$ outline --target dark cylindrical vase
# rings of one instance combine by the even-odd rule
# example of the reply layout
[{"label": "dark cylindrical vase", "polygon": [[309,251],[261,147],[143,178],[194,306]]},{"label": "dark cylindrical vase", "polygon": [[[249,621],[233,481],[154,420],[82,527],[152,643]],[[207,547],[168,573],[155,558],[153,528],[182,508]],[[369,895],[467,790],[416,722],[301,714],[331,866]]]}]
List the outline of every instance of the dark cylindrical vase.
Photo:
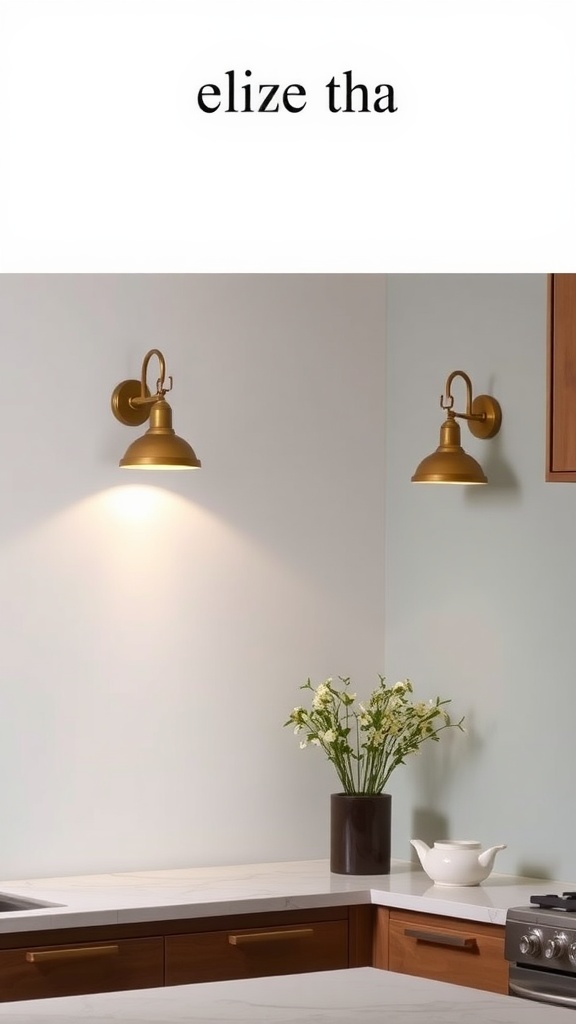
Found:
[{"label": "dark cylindrical vase", "polygon": [[330,871],[341,874],[390,874],[391,824],[391,795],[385,793],[372,795],[338,793],[331,795],[330,816]]}]

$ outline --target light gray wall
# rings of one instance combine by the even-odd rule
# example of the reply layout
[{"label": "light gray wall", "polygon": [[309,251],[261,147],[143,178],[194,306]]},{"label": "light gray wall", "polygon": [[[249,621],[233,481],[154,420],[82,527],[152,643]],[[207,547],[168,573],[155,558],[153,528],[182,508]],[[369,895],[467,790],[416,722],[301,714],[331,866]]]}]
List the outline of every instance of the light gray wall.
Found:
[{"label": "light gray wall", "polygon": [[[315,750],[300,751],[291,730],[282,728],[306,678],[348,673],[371,684],[383,664],[384,540],[384,278],[376,276],[170,276],[5,276],[0,277],[0,323],[3,357],[3,492],[0,522],[2,697],[0,720],[0,877],[323,857],[328,854],[328,794],[335,788],[332,772]],[[116,462],[137,433],[115,422],[110,411],[111,389],[124,377],[138,377],[143,356],[152,346],[163,349],[173,381],[174,427],[195,446],[204,468],[191,474],[128,474]],[[150,363],[150,384],[156,383],[156,361]]]},{"label": "light gray wall", "polygon": [[[397,772],[393,780],[395,855],[408,856],[408,838],[477,838],[485,844],[508,843],[508,849],[498,855],[497,870],[576,879],[576,816],[574,810],[576,683],[574,667],[576,536],[576,485],[544,483],[546,275],[413,275],[388,278],[386,503],[386,663],[389,674],[412,677],[421,690],[453,698],[453,712],[467,714],[468,736],[452,734]],[[420,459],[437,446],[442,414],[438,403],[448,373],[461,368],[471,375],[475,393],[493,393],[503,405],[503,429],[493,441],[477,441],[463,425],[462,444],[485,467],[490,485],[479,488],[438,487],[412,484],[409,479]],[[463,409],[464,387],[455,381],[456,409]]]}]

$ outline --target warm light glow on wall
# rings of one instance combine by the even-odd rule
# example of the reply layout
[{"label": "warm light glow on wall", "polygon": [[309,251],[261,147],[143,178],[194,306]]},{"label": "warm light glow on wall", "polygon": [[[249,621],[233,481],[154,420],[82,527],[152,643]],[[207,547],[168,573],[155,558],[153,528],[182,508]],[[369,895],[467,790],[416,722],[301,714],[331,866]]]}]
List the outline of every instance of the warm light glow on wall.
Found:
[{"label": "warm light glow on wall", "polygon": [[176,496],[162,489],[144,484],[140,485],[135,484],[116,487],[101,493],[98,498],[102,503],[103,511],[119,521],[124,521],[128,523],[144,523],[152,521],[156,518],[168,513],[174,499],[178,500]]}]

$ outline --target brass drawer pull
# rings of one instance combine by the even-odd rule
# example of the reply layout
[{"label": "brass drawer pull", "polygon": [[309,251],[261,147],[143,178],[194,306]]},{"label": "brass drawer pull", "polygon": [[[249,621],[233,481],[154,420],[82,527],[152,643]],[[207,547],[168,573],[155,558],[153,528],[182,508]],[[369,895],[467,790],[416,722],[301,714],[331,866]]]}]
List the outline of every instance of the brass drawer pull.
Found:
[{"label": "brass drawer pull", "polygon": [[451,935],[447,933],[436,933],[409,928],[405,928],[404,934],[419,941],[450,946],[452,947],[470,949],[476,948],[476,939],[473,937],[467,937],[455,935]]},{"label": "brass drawer pull", "polygon": [[313,935],[313,928],[296,929],[277,931],[257,932],[241,934],[230,934],[228,937],[229,944],[238,946],[240,945],[280,941],[290,939],[298,939],[308,937]]},{"label": "brass drawer pull", "polygon": [[119,949],[118,945],[107,945],[105,946],[96,946],[77,948],[44,950],[40,951],[28,951],[25,957],[27,962],[32,963],[42,963],[51,961],[81,959],[93,958],[114,955],[119,953]]}]

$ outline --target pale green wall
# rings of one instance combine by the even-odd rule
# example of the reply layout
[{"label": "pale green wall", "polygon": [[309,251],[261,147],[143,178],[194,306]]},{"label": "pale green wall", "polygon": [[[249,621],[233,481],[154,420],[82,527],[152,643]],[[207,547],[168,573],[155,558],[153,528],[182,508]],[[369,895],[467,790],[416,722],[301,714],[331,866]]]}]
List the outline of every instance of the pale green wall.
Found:
[{"label": "pale green wall", "polygon": [[[576,673],[574,669],[576,629],[576,484],[545,484],[546,275],[392,275],[388,280],[387,323],[386,557],[386,662],[389,675],[411,676],[423,697],[439,693],[453,698],[454,712],[467,714],[468,736],[452,734],[397,772],[391,787],[394,798],[394,854],[406,858],[409,838],[477,838],[487,845],[508,843],[496,862],[498,871],[576,878],[576,819],[574,793],[576,761]],[[490,484],[482,489],[415,485],[409,479],[419,460],[437,445],[442,414],[438,404],[447,374],[457,368],[471,374],[475,392],[491,392],[502,402],[504,426],[493,441],[478,441],[463,427],[463,446],[484,465]],[[463,408],[464,392],[455,382],[456,408]]]}]

